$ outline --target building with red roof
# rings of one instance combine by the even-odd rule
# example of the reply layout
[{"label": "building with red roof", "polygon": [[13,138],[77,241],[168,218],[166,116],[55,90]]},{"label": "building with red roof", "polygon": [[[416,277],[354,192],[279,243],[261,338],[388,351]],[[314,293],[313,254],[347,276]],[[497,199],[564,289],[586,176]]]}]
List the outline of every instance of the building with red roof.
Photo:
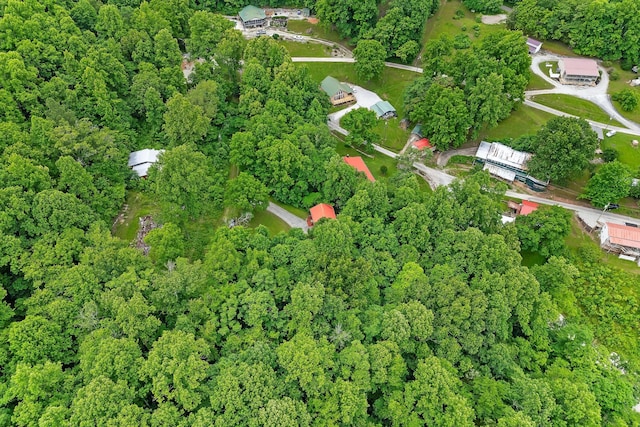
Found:
[{"label": "building with red roof", "polygon": [[354,157],[346,156],[342,158],[347,164],[353,167],[358,171],[364,173],[369,181],[375,182],[375,179],[365,163],[361,157]]},{"label": "building with red roof", "polygon": [[612,252],[618,253],[629,256],[636,257],[640,256],[640,228],[630,226],[611,223],[605,223],[600,233],[601,248],[602,247]]},{"label": "building with red roof", "polygon": [[522,215],[528,215],[533,212],[537,210],[539,206],[537,203],[526,200],[523,200],[521,204],[521,208],[519,214]]},{"label": "building with red roof", "polygon": [[427,138],[422,138],[418,140],[413,142],[412,145],[415,148],[419,150],[429,149],[431,150],[435,148],[433,146]]},{"label": "building with red roof", "polygon": [[308,226],[312,226],[316,223],[323,218],[336,219],[335,209],[330,205],[322,203],[315,206],[310,209],[310,215],[307,219]]}]

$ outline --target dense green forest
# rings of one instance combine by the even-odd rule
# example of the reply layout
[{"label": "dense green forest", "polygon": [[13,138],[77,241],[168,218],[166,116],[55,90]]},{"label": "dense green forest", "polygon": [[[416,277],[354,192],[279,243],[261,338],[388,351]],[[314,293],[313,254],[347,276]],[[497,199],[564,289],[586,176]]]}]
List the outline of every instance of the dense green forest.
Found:
[{"label": "dense green forest", "polygon": [[[509,226],[500,224],[505,188],[480,171],[435,192],[422,192],[416,176],[404,171],[372,184],[341,161],[325,122],[329,104],[304,67],[293,66],[283,46],[266,36],[246,42],[229,21],[202,8],[224,10],[235,5],[161,0],[109,3],[6,0],[0,6],[0,286],[0,425],[23,426],[433,426],[632,426],[640,423],[632,408],[637,399],[639,278],[601,263],[602,254],[587,242],[570,248],[564,242],[571,229],[571,217],[561,208],[541,209]],[[418,99],[468,91],[477,95],[466,108],[498,102],[523,90],[517,75],[525,47],[518,33],[506,33],[457,55],[429,53],[434,71],[452,70],[450,80],[422,79],[407,95]],[[266,228],[219,227],[211,220],[205,242],[195,240],[193,228],[202,219],[265,208],[269,196],[283,203],[305,208],[318,201],[333,203],[339,219],[323,220],[305,235],[299,228],[272,237]],[[139,192],[159,202],[162,227],[148,234],[149,256],[112,235],[110,227],[129,192]],[[151,147],[166,150],[147,180],[140,180],[126,167],[129,151]],[[486,81],[472,79],[472,69],[453,66],[470,57],[492,71]],[[179,65],[186,50],[205,59],[186,81]],[[508,102],[498,117],[473,116],[474,130],[498,120],[514,106]],[[520,250],[539,255],[544,262],[531,268],[524,266]],[[482,85],[501,88],[495,99],[481,95]]]},{"label": "dense green forest", "polygon": [[640,4],[634,0],[607,1],[593,0],[568,0],[558,1],[536,0],[520,0],[515,2],[514,12],[509,16],[509,25],[513,28],[519,29],[532,36],[548,40],[557,40],[565,42],[579,54],[596,57],[606,60],[621,60],[622,67],[627,70],[640,62]]}]

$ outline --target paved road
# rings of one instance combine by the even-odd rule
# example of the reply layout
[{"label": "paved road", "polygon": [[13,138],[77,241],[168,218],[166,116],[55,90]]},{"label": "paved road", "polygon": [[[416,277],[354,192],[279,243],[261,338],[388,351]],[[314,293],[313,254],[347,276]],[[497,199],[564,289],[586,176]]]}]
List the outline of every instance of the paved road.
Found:
[{"label": "paved road", "polygon": [[[525,99],[523,104],[558,116],[577,117],[567,113],[552,108],[527,99]],[[618,132],[633,135],[640,136],[640,132],[630,129],[623,127],[616,126],[605,123],[598,122],[590,120],[585,120],[591,124],[607,130],[614,130]]]},{"label": "paved road", "polygon": [[[339,63],[354,63],[357,61],[351,57],[293,57],[291,62],[315,62],[332,63],[330,62]],[[389,62],[385,62],[385,66],[414,72],[418,73],[422,73],[424,69],[408,65],[400,64]],[[315,41],[320,39],[314,39],[308,38]]]},{"label": "paved road", "polygon": [[469,147],[471,148],[466,148],[441,152],[436,161],[438,167],[443,167],[447,164],[451,157],[455,155],[469,156],[473,156],[477,151],[478,147]]},{"label": "paved road", "polygon": [[302,219],[295,215],[289,212],[283,208],[271,202],[268,204],[267,211],[277,216],[285,222],[292,228],[300,228],[306,233],[309,228],[307,224],[306,220]]}]

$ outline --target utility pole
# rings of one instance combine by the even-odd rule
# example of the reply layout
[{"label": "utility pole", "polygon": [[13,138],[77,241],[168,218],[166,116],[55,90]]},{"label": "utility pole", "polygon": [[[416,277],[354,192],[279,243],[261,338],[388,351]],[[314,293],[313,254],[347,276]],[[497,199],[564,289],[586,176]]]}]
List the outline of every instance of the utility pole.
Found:
[{"label": "utility pole", "polygon": [[601,213],[598,218],[596,222],[596,226],[597,228],[600,221],[600,220],[603,215],[608,209],[610,207],[610,203],[607,203],[604,207],[603,211]]}]

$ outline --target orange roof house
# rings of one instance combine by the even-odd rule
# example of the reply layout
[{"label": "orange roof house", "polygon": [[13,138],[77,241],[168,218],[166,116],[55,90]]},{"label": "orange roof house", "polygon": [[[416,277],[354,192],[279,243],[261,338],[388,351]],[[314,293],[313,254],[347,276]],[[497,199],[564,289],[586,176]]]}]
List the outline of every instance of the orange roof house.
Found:
[{"label": "orange roof house", "polygon": [[375,182],[375,178],[373,176],[365,163],[361,157],[352,157],[346,156],[342,158],[347,164],[353,167],[358,171],[364,173],[369,181]]},{"label": "orange roof house", "polygon": [[413,142],[412,145],[415,148],[419,150],[428,149],[432,149],[433,147],[429,140],[427,138],[423,138],[421,139]]},{"label": "orange roof house", "polygon": [[526,200],[522,200],[521,207],[519,214],[522,215],[528,215],[533,212],[537,210],[539,206],[537,203]]},{"label": "orange roof house", "polygon": [[640,229],[636,227],[611,223],[606,222],[602,228],[600,235],[601,247],[610,251],[630,256],[636,257],[640,256]]},{"label": "orange roof house", "polygon": [[311,226],[318,222],[322,218],[336,219],[336,215],[333,206],[323,203],[322,203],[315,206],[310,209],[310,215],[307,221],[308,225]]}]

